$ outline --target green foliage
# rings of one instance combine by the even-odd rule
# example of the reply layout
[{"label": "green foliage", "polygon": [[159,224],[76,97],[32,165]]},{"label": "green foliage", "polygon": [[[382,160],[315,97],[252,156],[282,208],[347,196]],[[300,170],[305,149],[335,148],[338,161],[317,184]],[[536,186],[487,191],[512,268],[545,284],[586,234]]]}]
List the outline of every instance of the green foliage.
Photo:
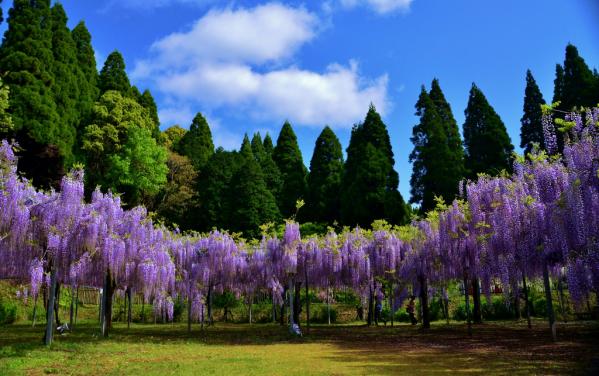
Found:
[{"label": "green foliage", "polygon": [[262,170],[264,175],[264,179],[269,190],[275,198],[279,196],[282,188],[282,183],[283,183],[280,171],[272,157],[272,142],[270,145],[270,152],[267,152],[262,141],[259,133],[255,133],[251,142],[252,151]]},{"label": "green foliage", "polygon": [[16,321],[17,317],[17,305],[13,302],[9,300],[5,301],[0,299],[0,325],[10,324]]},{"label": "green foliage", "polygon": [[304,196],[306,192],[306,180],[307,170],[303,162],[302,156],[298,145],[296,136],[289,122],[285,122],[281,130],[277,140],[277,144],[273,152],[273,159],[280,171],[281,175],[283,181],[281,191],[277,199],[279,209],[284,218],[288,218],[295,213],[296,206],[296,201]]},{"label": "green foliage", "polygon": [[219,147],[211,157],[198,178],[197,190],[199,197],[199,209],[194,211],[194,222],[198,224],[196,229],[204,231],[212,229],[213,227],[224,228],[229,228],[230,218],[232,217],[231,210],[231,192],[230,188],[233,176],[239,169],[243,162],[243,160],[238,152],[232,151],[226,151]]},{"label": "green foliage", "polygon": [[168,171],[167,178],[167,182],[158,197],[156,211],[171,224],[176,224],[185,229],[194,228],[189,219],[190,212],[196,208],[198,204],[197,192],[195,190],[198,175],[189,159],[169,150],[167,163]]},{"label": "green foliage", "polygon": [[201,172],[204,167],[214,152],[214,146],[210,129],[206,120],[202,114],[198,113],[194,118],[188,132],[181,138],[180,145],[180,152],[189,158],[197,171]]},{"label": "green foliage", "polygon": [[308,183],[306,216],[308,220],[318,222],[331,223],[340,220],[339,215],[341,205],[339,194],[343,172],[343,156],[340,142],[331,128],[326,126],[317,138],[312,158],[310,164],[310,172],[308,176],[307,183]]},{"label": "green foliage", "polygon": [[11,115],[8,112],[10,91],[8,86],[0,79],[0,136],[7,134],[13,130],[13,124]]},{"label": "green foliage", "polygon": [[81,121],[78,102],[81,95],[79,84],[85,80],[83,73],[79,66],[76,46],[71,33],[67,25],[67,16],[61,4],[57,3],[51,8],[50,19],[52,38],[52,49],[54,57],[52,65],[53,85],[52,93],[61,126],[61,128],[68,129],[72,132],[72,143],[71,148],[75,147],[76,131]]},{"label": "green foliage", "polygon": [[9,12],[8,25],[0,51],[0,71],[7,72],[3,81],[12,88],[9,100],[14,129],[23,144],[30,144],[30,140],[42,145],[56,145],[61,155],[67,159],[71,158],[75,135],[74,129],[68,128],[60,121],[53,95],[53,74],[52,70],[54,59],[52,48],[52,37],[51,22],[44,22],[50,19],[50,0],[33,2],[26,0],[15,0]]},{"label": "green foliage", "polygon": [[153,121],[146,110],[132,98],[122,96],[118,91],[108,91],[102,95],[94,107],[91,117],[91,122],[85,129],[82,148],[85,152],[86,162],[89,171],[87,175],[90,186],[100,185],[105,189],[111,189],[117,192],[125,192],[128,204],[148,203],[148,199],[156,194],[166,181],[166,176],[168,169],[166,165],[167,155],[166,150],[157,144],[156,140],[152,138],[152,132],[155,128]]},{"label": "green foliage", "polygon": [[183,138],[187,131],[178,125],[173,125],[162,132],[162,138],[161,136],[162,143],[166,148],[172,151],[176,152],[180,152],[180,142],[182,138]]},{"label": "green foliage", "polygon": [[538,144],[541,149],[545,149],[542,121],[542,106],[546,103],[534,78],[530,70],[527,70],[526,79],[526,85],[523,112],[524,114],[521,120],[520,147],[524,148],[525,155],[531,153],[534,144]]},{"label": "green foliage", "polygon": [[109,91],[117,91],[123,96],[129,96],[131,92],[131,85],[125,69],[126,69],[124,58],[119,51],[114,50],[107,58],[99,75],[98,85],[101,95]]},{"label": "green foliage", "polygon": [[274,197],[268,188],[265,182],[263,173],[253,154],[249,140],[246,134],[240,152],[242,162],[241,166],[231,179],[231,183],[229,195],[231,200],[229,208],[231,216],[229,223],[229,228],[235,231],[240,231],[249,237],[258,237],[261,233],[260,225],[269,222],[277,222],[280,218],[280,213]]},{"label": "green foliage", "polygon": [[[448,103],[446,102],[437,80],[434,79],[430,95],[423,86],[416,107],[416,115],[420,117],[420,123],[414,126],[411,140],[415,146],[410,156],[410,161],[413,165],[413,170],[410,182],[412,196],[410,202],[420,204],[420,209],[424,212],[434,209],[436,205],[436,197],[441,197],[450,202],[457,194],[459,181],[463,178],[463,151],[456,123]],[[432,94],[437,100],[433,102]]]},{"label": "green foliage", "polygon": [[365,228],[376,219],[382,218],[393,224],[402,224],[406,219],[406,206],[398,190],[399,176],[393,168],[394,164],[393,154],[389,137],[386,127],[376,109],[371,105],[363,123],[355,126],[352,131],[350,143],[347,149],[347,159],[342,180],[341,205],[342,223],[348,225],[359,225]]},{"label": "green foliage", "polygon": [[575,107],[590,107],[596,105],[599,99],[595,90],[597,84],[596,77],[587,65],[585,61],[580,55],[576,47],[569,43],[566,47],[565,59],[563,66],[563,87],[560,98],[555,98],[561,102],[559,109],[566,111],[570,111]]},{"label": "green foliage", "polygon": [[[322,305],[312,313],[310,318],[310,322],[315,323],[322,323],[320,324],[328,323],[329,311],[326,305]],[[334,306],[330,306],[330,319],[331,323],[335,323],[337,320],[338,314],[337,310]]]},{"label": "green foliage", "polygon": [[79,92],[78,105],[80,118],[83,124],[78,125],[81,130],[88,120],[99,93],[97,86],[98,76],[96,65],[95,53],[91,43],[91,35],[83,22],[79,22],[72,31],[72,38],[76,49],[77,65],[81,72],[78,83]]},{"label": "green foliage", "polygon": [[167,160],[167,152],[162,146],[158,145],[148,129],[133,127],[129,127],[127,135],[127,141],[118,154],[112,154],[109,158],[109,168],[107,178],[111,185],[107,187],[117,192],[125,192],[128,197],[127,203],[134,205],[144,203],[147,207],[152,199],[167,182],[168,168],[166,164]]},{"label": "green foliage", "polygon": [[474,83],[470,91],[468,104],[465,113],[465,122],[463,127],[465,150],[465,165],[470,178],[475,178],[478,174],[483,173],[493,176],[498,175],[502,170],[511,171],[511,157],[514,149],[504,124],[498,115],[488,102],[481,90]]}]

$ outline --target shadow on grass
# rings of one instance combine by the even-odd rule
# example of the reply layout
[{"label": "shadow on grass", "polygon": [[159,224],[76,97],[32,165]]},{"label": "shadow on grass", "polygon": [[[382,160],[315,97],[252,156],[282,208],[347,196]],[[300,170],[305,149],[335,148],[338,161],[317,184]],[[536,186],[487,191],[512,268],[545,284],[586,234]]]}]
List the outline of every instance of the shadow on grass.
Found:
[{"label": "shadow on grass", "polygon": [[[591,367],[596,367],[595,355],[599,353],[599,323],[572,323],[558,326],[558,343],[552,343],[545,323],[537,322],[531,331],[522,323],[488,323],[474,326],[474,335],[469,338],[464,324],[434,325],[429,331],[406,325],[390,327],[342,326],[313,326],[308,336],[296,338],[289,335],[286,328],[276,324],[234,324],[218,323],[201,331],[198,325],[194,325],[192,333],[188,335],[186,324],[133,324],[129,330],[124,323],[116,323],[108,339],[100,338],[97,322],[88,322],[77,326],[73,332],[63,336],[57,335],[53,348],[59,351],[76,352],[93,343],[169,344],[234,345],[271,345],[285,343],[310,343],[331,345],[333,351],[322,355],[323,359],[349,366],[361,374],[417,374],[426,370],[426,374],[447,373],[489,373],[506,374],[573,374],[590,372]],[[42,348],[43,324],[33,328],[25,324],[0,327],[0,358],[23,357],[33,350]]]}]

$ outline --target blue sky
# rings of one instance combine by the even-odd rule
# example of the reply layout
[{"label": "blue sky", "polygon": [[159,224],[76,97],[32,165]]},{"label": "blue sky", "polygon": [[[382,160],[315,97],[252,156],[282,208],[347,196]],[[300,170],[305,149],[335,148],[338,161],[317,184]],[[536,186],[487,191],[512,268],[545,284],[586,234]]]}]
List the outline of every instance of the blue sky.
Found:
[{"label": "blue sky", "polygon": [[[376,105],[389,129],[400,179],[400,191],[408,200],[411,169],[408,159],[412,146],[409,140],[412,127],[417,121],[413,114],[420,86],[438,77],[460,126],[472,82],[476,82],[504,121],[515,146],[519,147],[519,131],[526,71],[530,67],[547,101],[552,97],[555,64],[562,61],[567,42],[575,44],[589,65],[599,68],[599,6],[597,0],[515,0],[493,1],[469,0],[351,0],[262,2],[257,1],[181,0],[63,0],[71,27],[83,19],[91,31],[99,67],[111,50],[118,49],[124,55],[132,83],[143,89],[149,88],[157,100],[163,129],[175,123],[187,127],[196,112],[201,111],[209,120],[216,144],[229,149],[238,147],[245,132],[270,132],[275,140],[282,123],[288,118],[297,133],[306,166],[310,160],[315,140],[324,125],[331,124],[346,149],[352,124],[362,120],[371,101]],[[12,2],[4,1],[5,12]]]}]

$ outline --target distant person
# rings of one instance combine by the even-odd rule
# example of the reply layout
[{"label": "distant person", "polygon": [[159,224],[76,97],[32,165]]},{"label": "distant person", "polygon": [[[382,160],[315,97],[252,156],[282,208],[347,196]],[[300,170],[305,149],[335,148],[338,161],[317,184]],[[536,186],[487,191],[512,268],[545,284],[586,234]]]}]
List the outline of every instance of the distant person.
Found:
[{"label": "distant person", "polygon": [[409,301],[407,305],[406,310],[408,312],[411,322],[412,325],[414,325],[418,322],[415,316],[415,296],[411,295],[413,296],[410,296]]}]

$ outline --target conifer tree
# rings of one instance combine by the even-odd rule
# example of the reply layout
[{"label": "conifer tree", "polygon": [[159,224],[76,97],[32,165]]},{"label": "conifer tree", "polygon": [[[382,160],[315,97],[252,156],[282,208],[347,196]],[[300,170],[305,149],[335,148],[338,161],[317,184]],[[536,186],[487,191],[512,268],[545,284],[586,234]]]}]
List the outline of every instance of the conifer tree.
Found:
[{"label": "conifer tree", "polygon": [[88,123],[94,103],[97,99],[99,95],[99,91],[97,86],[98,82],[98,75],[94,50],[91,43],[91,35],[83,22],[79,22],[72,31],[72,37],[76,50],[77,64],[81,73],[78,77],[78,81],[77,85],[79,89],[78,108],[80,120],[80,124],[78,128],[81,129]]},{"label": "conifer tree", "polygon": [[386,127],[373,105],[371,105],[363,123],[354,126],[347,151],[347,159],[342,180],[342,196],[341,211],[343,224],[352,226],[356,224],[365,227],[370,226],[375,219],[385,219],[392,223],[404,223],[407,213],[405,204],[398,190],[399,176],[393,168],[394,164],[393,154],[390,141]]},{"label": "conifer tree", "polygon": [[343,157],[341,145],[337,137],[331,128],[326,126],[317,138],[312,158],[310,164],[310,172],[308,176],[307,213],[308,221],[332,223],[340,220],[340,199],[339,194],[343,172]]},{"label": "conifer tree", "polygon": [[79,88],[79,83],[83,81],[83,74],[79,67],[75,42],[73,41],[71,33],[67,25],[67,16],[61,4],[57,3],[51,9],[52,50],[54,59],[52,67],[52,73],[54,79],[52,89],[53,97],[59,118],[61,128],[68,129],[70,138],[68,142],[72,151],[75,145],[76,137],[76,132],[80,122],[79,103],[81,95]]},{"label": "conifer tree", "polygon": [[123,57],[119,51],[114,50],[107,58],[99,75],[98,87],[101,94],[111,90],[120,92],[122,96],[129,96],[132,90],[128,76],[127,77],[125,62]]},{"label": "conifer tree", "polygon": [[437,195],[442,195],[446,202],[451,202],[458,192],[458,186],[460,181],[465,178],[464,155],[463,145],[458,125],[453,115],[450,104],[447,101],[440,87],[438,79],[434,79],[431,85],[431,89],[429,95],[434,104],[441,121],[446,137],[446,143],[449,148],[444,179],[444,189]]},{"label": "conifer tree", "polygon": [[279,220],[280,214],[274,197],[268,189],[264,180],[264,176],[260,167],[253,154],[249,138],[245,135],[240,151],[240,155],[242,160],[242,164],[232,179],[230,197],[232,198],[230,208],[232,212],[230,227],[236,231],[242,231],[246,236],[253,237],[258,237],[260,234],[260,226],[265,223]]},{"label": "conifer tree", "polygon": [[556,64],[555,76],[554,83],[554,90],[552,103],[558,102],[562,100],[564,87],[564,72],[563,68],[561,64]]},{"label": "conifer tree", "polygon": [[42,0],[34,2],[26,0],[15,0],[12,7],[9,11],[8,24],[0,51],[0,71],[5,72],[4,81],[10,88],[9,107],[14,127],[13,131],[24,153],[19,160],[19,170],[33,180],[34,184],[41,186],[58,185],[65,159],[71,160],[74,135],[73,130],[63,126],[58,114],[52,93],[53,71],[52,34],[50,18],[50,0]]},{"label": "conifer tree", "polygon": [[488,102],[481,90],[473,83],[470,93],[467,107],[465,111],[464,135],[465,155],[465,166],[470,178],[474,178],[480,173],[492,175],[497,175],[503,170],[511,171],[512,153],[514,149],[504,124],[498,115]]},{"label": "conifer tree", "polygon": [[191,228],[201,231],[208,231],[214,228],[220,228],[229,229],[232,218],[232,197],[235,193],[231,191],[232,179],[239,169],[243,161],[238,151],[226,151],[220,146],[210,158],[198,178],[198,197],[199,205],[198,210],[194,210],[190,216],[190,222],[196,224]]},{"label": "conifer tree", "polygon": [[269,134],[267,133],[264,138],[263,143],[264,149],[266,153],[272,155],[274,151],[273,141],[272,140]]},{"label": "conifer tree", "polygon": [[295,213],[297,200],[303,198],[306,192],[306,180],[307,170],[303,162],[302,156],[298,145],[296,136],[289,122],[285,121],[277,140],[277,144],[273,152],[273,159],[280,171],[283,183],[281,191],[278,198],[278,206],[282,215],[287,218]]},{"label": "conifer tree", "polygon": [[188,132],[183,137],[180,142],[180,149],[182,154],[190,158],[196,170],[200,172],[214,152],[214,146],[210,129],[206,120],[201,113],[197,113],[193,120]]},{"label": "conifer tree", "polygon": [[575,107],[589,107],[597,105],[597,100],[595,91],[596,85],[595,77],[574,45],[567,44],[565,58],[563,68],[563,91],[560,98],[561,102],[559,109],[566,111],[571,111]]},{"label": "conifer tree", "polygon": [[433,209],[436,205],[435,197],[439,196],[448,201],[452,200],[457,192],[459,181],[455,179],[452,169],[454,165],[452,159],[452,154],[448,142],[449,138],[443,125],[443,120],[430,96],[422,86],[420,97],[416,105],[416,115],[420,117],[420,123],[414,126],[411,140],[415,146],[410,156],[410,161],[413,165],[413,170],[410,182],[412,196],[410,202],[418,204],[423,212]]},{"label": "conifer tree", "polygon": [[538,144],[541,149],[545,149],[542,121],[542,114],[541,105],[546,103],[534,78],[530,70],[527,70],[526,77],[526,84],[523,110],[524,114],[521,120],[521,131],[520,136],[521,138],[520,147],[524,148],[525,155],[529,154],[532,150],[533,144]]},{"label": "conifer tree", "polygon": [[264,175],[264,179],[268,188],[276,199],[280,193],[282,184],[281,174],[277,166],[272,157],[272,153],[267,153],[265,149],[259,133],[255,133],[251,141],[252,151],[262,170]]}]

